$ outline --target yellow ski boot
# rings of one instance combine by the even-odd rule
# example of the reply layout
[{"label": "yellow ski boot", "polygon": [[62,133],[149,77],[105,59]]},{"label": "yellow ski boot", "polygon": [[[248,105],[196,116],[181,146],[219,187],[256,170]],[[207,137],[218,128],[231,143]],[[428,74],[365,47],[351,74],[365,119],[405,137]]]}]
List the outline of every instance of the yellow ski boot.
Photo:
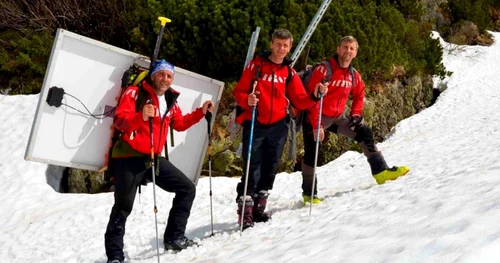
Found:
[{"label": "yellow ski boot", "polygon": [[[311,203],[311,197],[308,195],[303,195],[303,200],[304,204],[309,203]],[[323,200],[319,199],[315,194],[312,199],[312,203],[315,204],[320,204],[322,201]]]},{"label": "yellow ski boot", "polygon": [[395,166],[393,167],[385,170],[377,174],[373,175],[376,181],[379,185],[384,183],[387,181],[394,180],[398,178],[399,177],[406,175],[410,170],[410,168],[406,166],[401,166],[397,167]]}]

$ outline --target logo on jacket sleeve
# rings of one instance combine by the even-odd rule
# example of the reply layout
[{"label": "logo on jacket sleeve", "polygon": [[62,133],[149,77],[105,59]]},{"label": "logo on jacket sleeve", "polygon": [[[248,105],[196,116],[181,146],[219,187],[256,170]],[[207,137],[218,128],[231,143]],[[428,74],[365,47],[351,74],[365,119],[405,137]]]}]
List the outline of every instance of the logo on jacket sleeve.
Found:
[{"label": "logo on jacket sleeve", "polygon": [[286,79],[287,78],[283,78],[283,77],[270,74],[264,74],[262,78],[260,78],[264,81],[268,82],[281,83],[285,83]]},{"label": "logo on jacket sleeve", "polygon": [[326,77],[327,73],[326,67],[324,65],[320,65],[316,67],[315,71],[319,71],[323,76],[324,77]]},{"label": "logo on jacket sleeve", "polygon": [[128,89],[125,93],[125,96],[129,96],[133,98],[135,100],[137,100],[137,96],[136,92],[137,94],[136,90],[132,89]]}]

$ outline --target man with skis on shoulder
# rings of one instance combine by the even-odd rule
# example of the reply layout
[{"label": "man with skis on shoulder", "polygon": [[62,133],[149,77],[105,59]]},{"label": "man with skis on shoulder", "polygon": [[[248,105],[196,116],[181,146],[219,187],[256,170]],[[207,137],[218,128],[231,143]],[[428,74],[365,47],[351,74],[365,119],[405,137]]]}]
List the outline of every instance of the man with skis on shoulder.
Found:
[{"label": "man with skis on shoulder", "polygon": [[[236,118],[237,122],[243,126],[243,157],[245,164],[245,172],[237,186],[238,220],[243,229],[253,226],[254,222],[266,222],[271,218],[265,211],[268,195],[273,186],[278,165],[282,154],[288,131],[287,123],[288,119],[287,109],[290,102],[298,109],[306,109],[316,106],[319,96],[318,92],[327,93],[327,85],[319,83],[314,86],[310,97],[306,92],[299,77],[289,65],[293,62],[286,57],[291,48],[293,40],[292,34],[288,30],[278,29],[272,35],[270,46],[271,51],[265,51],[257,55],[244,70],[240,79],[233,91],[236,102],[242,109],[242,113]],[[252,119],[253,107],[255,107],[256,118]],[[251,145],[250,161],[248,163],[248,150]],[[253,137],[250,136],[253,123]],[[245,181],[248,185],[245,190]]]},{"label": "man with skis on shoulder", "polygon": [[[363,81],[359,73],[352,68],[351,62],[356,57],[359,46],[358,41],[352,36],[344,36],[337,47],[337,54],[327,61],[331,68],[331,76],[328,92],[324,95],[319,138],[321,142],[324,138],[324,130],[345,136],[356,141],[360,144],[370,166],[372,175],[378,184],[382,184],[389,180],[394,180],[404,175],[410,170],[408,166],[389,167],[382,154],[375,145],[372,129],[364,124],[362,114],[365,95]],[[315,180],[314,193],[311,193],[314,175],[314,166],[317,135],[317,125],[319,114],[319,106],[307,110],[311,121],[303,123],[304,156],[302,166],[303,181],[302,186],[304,202],[320,203],[321,201],[317,196],[317,180]],[[315,67],[306,88],[311,93],[315,91],[315,87],[328,75],[326,65],[322,64]],[[352,97],[352,105],[349,117],[345,117],[343,113],[350,93]]]},{"label": "man with skis on shoulder", "polygon": [[[148,78],[136,86],[132,85],[125,90],[117,108],[114,120],[115,128],[121,132],[120,138],[112,148],[112,162],[115,188],[114,201],[105,235],[105,248],[108,262],[123,262],[124,258],[123,247],[126,220],[132,210],[137,188],[145,179],[152,181],[151,154],[151,138],[154,143],[153,149],[154,153],[155,181],[158,186],[166,191],[175,193],[164,236],[165,250],[181,250],[196,243],[184,236],[187,222],[195,195],[196,187],[184,174],[169,161],[160,155],[165,144],[170,124],[176,131],[184,131],[200,121],[206,113],[212,111],[213,102],[209,100],[205,101],[202,106],[191,113],[183,115],[177,101],[179,93],[171,88],[174,78],[175,70],[173,65],[162,59],[154,62],[152,69]],[[146,102],[141,106],[135,105],[141,91],[146,93]],[[150,121],[152,121],[152,131],[150,131]]]}]

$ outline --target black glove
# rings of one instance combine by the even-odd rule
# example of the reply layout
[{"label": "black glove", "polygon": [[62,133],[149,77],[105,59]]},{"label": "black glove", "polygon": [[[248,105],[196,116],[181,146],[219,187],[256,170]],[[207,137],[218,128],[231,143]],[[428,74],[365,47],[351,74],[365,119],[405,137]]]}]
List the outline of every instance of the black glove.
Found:
[{"label": "black glove", "polygon": [[358,115],[354,115],[354,116],[349,117],[350,123],[349,122],[349,127],[352,131],[356,132],[364,125],[363,121],[363,117]]}]

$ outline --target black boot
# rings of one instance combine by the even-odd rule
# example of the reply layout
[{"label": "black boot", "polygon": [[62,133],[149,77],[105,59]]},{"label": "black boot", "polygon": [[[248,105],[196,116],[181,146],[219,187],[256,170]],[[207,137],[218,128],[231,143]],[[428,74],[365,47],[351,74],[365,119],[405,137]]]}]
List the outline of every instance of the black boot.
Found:
[{"label": "black boot", "polygon": [[262,190],[257,194],[255,194],[253,200],[254,200],[253,215],[253,221],[257,223],[258,222],[266,222],[271,219],[271,214],[265,212],[267,201],[269,194],[267,190]]},{"label": "black boot", "polygon": [[184,236],[184,237],[181,238],[176,240],[170,241],[165,241],[164,246],[166,251],[167,250],[180,251],[187,248],[188,247],[193,246],[197,246],[198,244],[192,240],[191,240]]}]

